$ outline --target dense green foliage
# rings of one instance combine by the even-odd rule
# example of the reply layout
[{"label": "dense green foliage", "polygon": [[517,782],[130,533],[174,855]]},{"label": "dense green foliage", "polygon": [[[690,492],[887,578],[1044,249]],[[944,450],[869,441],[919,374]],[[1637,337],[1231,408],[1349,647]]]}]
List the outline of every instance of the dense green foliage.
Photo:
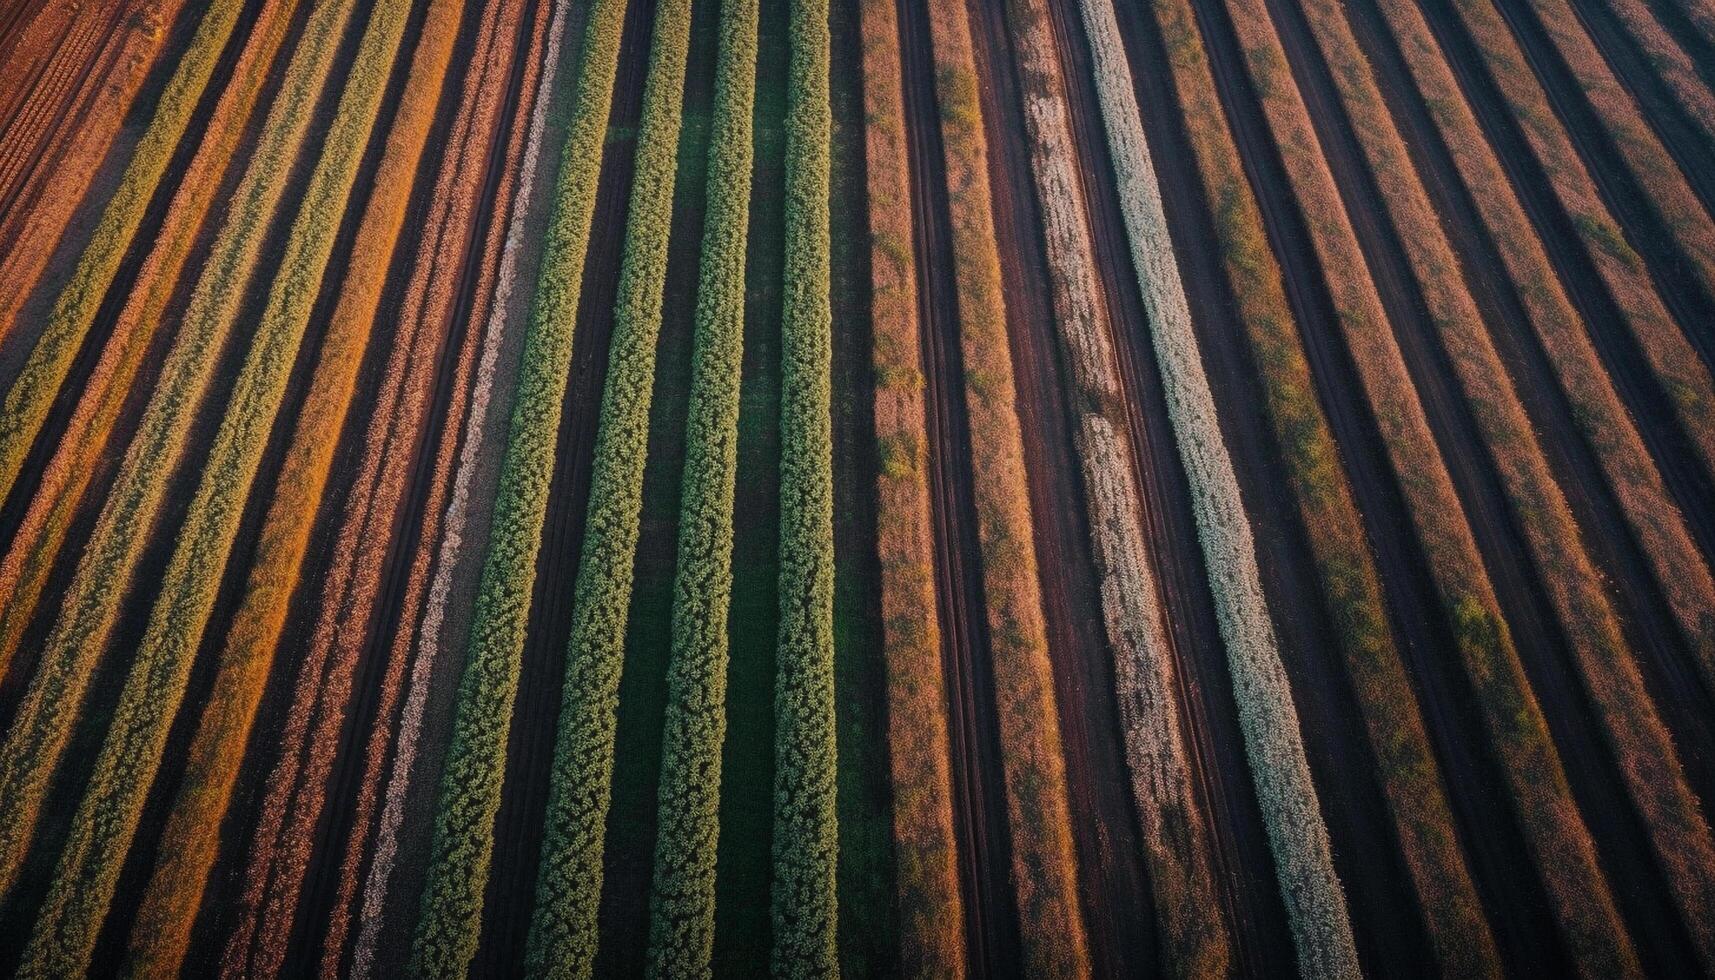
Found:
[{"label": "dense green foliage", "polygon": [[690,28],[690,0],[663,0],[656,9],[650,64],[645,88],[612,339],[593,465],[590,498],[575,593],[565,681],[527,958],[533,976],[588,977],[594,967],[606,821],[611,802],[618,693],[632,590],[675,179]]},{"label": "dense green foliage", "polygon": [[244,5],[243,0],[217,0],[209,5],[188,48],[181,54],[178,66],[160,97],[157,107],[73,274],[61,292],[41,334],[0,409],[0,500],[7,496],[86,335],[209,80]]},{"label": "dense green foliage", "polygon": [[218,350],[233,327],[246,286],[259,260],[263,236],[282,194],[354,3],[350,0],[323,0],[310,15],[245,176],[238,188],[131,445],[65,595],[61,613],[41,653],[41,663],[0,751],[0,894],[10,887],[31,836],[54,770],[67,743],[85,690],[114,624],[150,526],[160,512],[169,477],[187,437],[196,406],[209,383]]},{"label": "dense green foliage", "polygon": [[493,848],[493,823],[500,803],[512,706],[518,689],[522,651],[553,466],[554,443],[558,430],[615,77],[625,8],[624,0],[596,0],[587,18],[574,107],[555,192],[498,487],[488,549],[471,626],[470,646],[458,693],[452,734],[439,791],[432,848],[412,957],[414,975],[464,977],[479,941],[481,904]]},{"label": "dense green foliage", "polygon": [[834,565],[832,523],[830,239],[829,220],[831,113],[829,82],[830,41],[827,0],[794,0],[791,11],[791,67],[788,81],[784,293],[782,336],[780,622],[777,686],[772,911],[774,930],[772,971],[781,977],[837,976],[835,871],[837,858],[836,775],[832,610]]},{"label": "dense green foliage", "polygon": [[410,0],[386,0],[376,6],[285,248],[270,295],[184,524],[142,642],[132,658],[128,678],[97,761],[94,775],[72,822],[70,835],[23,961],[20,975],[67,976],[85,972],[139,819],[215,598],[244,504],[277,411],[381,101],[410,8]]},{"label": "dense green foliage", "polygon": [[672,618],[672,645],[659,793],[659,819],[651,903],[649,970],[664,977],[707,974],[713,950],[715,884],[728,648],[728,617],[732,586],[733,519],[743,332],[759,11],[755,0],[730,0],[721,6],[721,37],[707,183],[707,208],[699,282]]}]

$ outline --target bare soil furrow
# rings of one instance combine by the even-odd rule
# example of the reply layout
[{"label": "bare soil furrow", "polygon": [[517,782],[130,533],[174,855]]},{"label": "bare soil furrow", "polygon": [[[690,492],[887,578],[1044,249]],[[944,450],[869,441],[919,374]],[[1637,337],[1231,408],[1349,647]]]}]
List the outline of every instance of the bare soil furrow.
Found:
[{"label": "bare soil furrow", "polygon": [[[1495,0],[1495,7],[1511,27],[1518,44],[1614,217],[1619,221],[1632,248],[1644,259],[1661,295],[1706,365],[1715,371],[1715,300],[1698,274],[1695,259],[1685,254],[1669,226],[1680,217],[1663,212],[1627,165],[1623,155],[1545,31],[1536,12],[1517,0]],[[1449,0],[1427,0],[1419,7],[1441,35],[1458,19]]]},{"label": "bare soil furrow", "polygon": [[967,969],[976,976],[1010,973],[1020,954],[1016,901],[1001,870],[1010,867],[1010,839],[1002,788],[1001,745],[995,706],[983,582],[973,495],[969,422],[965,404],[951,222],[946,195],[946,167],[935,97],[933,60],[927,14],[919,5],[900,3],[898,13],[918,299],[936,598],[946,682],[958,870],[965,914]]}]

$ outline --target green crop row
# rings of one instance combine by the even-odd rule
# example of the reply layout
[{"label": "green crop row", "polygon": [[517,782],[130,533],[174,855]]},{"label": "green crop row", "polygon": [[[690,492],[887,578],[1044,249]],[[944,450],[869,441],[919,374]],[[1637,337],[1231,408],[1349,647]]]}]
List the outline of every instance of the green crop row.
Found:
[{"label": "green crop row", "polygon": [[482,898],[493,848],[493,824],[500,802],[512,706],[518,689],[522,652],[549,489],[579,299],[614,84],[625,9],[624,0],[596,0],[587,17],[576,96],[549,223],[498,487],[488,549],[472,619],[469,652],[457,695],[453,730],[439,790],[430,862],[412,951],[412,973],[422,976],[464,977],[479,940]]},{"label": "green crop row", "polygon": [[660,976],[707,975],[713,951],[721,760],[726,725],[725,708],[739,409],[758,36],[757,0],[730,0],[722,5],[719,49],[692,363],[672,625],[672,643],[659,795],[659,818],[651,901],[649,968]]},{"label": "green crop row", "polygon": [[824,977],[837,975],[835,874],[837,854],[836,773],[832,610],[834,567],[832,524],[831,343],[829,208],[832,124],[829,81],[830,40],[827,0],[794,0],[791,7],[786,147],[782,347],[779,628],[776,698],[776,761],[773,822],[772,971],[776,977]]},{"label": "green crop row", "polygon": [[40,656],[41,663],[0,751],[0,894],[10,888],[29,842],[52,775],[69,738],[84,693],[113,626],[148,529],[160,511],[168,477],[182,450],[194,412],[207,386],[217,354],[235,322],[246,285],[257,263],[266,226],[278,205],[353,6],[352,0],[323,0],[313,12],[270,112],[248,171],[236,193],[163,370],[65,597],[61,613]]},{"label": "green crop row", "polygon": [[374,9],[284,251],[279,270],[170,561],[143,640],[131,659],[130,671],[87,790],[72,822],[70,835],[23,960],[22,975],[67,976],[85,972],[134,833],[214,601],[240,517],[294,361],[397,53],[410,7],[410,0],[387,0]]},{"label": "green crop row", "polygon": [[39,339],[0,408],[0,500],[8,494],[84,339],[208,82],[244,5],[243,0],[218,0],[210,5],[160,98],[154,116],[143,135],[73,275],[60,294]]},{"label": "green crop row", "polygon": [[531,976],[589,977],[595,960],[606,823],[612,792],[618,697],[633,579],[670,230],[690,28],[690,0],[664,0],[656,8],[649,68],[645,87],[611,345],[592,472],[590,497],[575,592],[565,680],[527,955]]}]

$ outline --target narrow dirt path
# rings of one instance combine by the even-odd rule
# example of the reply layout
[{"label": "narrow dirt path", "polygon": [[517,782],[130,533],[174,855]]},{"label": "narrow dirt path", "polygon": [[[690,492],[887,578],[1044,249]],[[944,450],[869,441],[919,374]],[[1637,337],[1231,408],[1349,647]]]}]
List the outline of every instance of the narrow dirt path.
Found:
[{"label": "narrow dirt path", "polygon": [[[1715,301],[1702,286],[1686,257],[1680,252],[1663,219],[1627,167],[1611,137],[1546,36],[1534,13],[1506,0],[1497,0],[1497,9],[1511,26],[1520,48],[1615,219],[1624,227],[1628,242],[1644,260],[1660,294],[1706,365],[1715,366]],[[1472,101],[1494,96],[1482,58],[1468,37],[1465,26],[1449,0],[1424,0],[1420,7]],[[1471,95],[1474,80],[1488,90],[1483,96]]]},{"label": "narrow dirt path", "polygon": [[1577,424],[1572,408],[1533,330],[1519,294],[1469,192],[1461,180],[1449,152],[1411,88],[1403,88],[1396,50],[1380,45],[1375,24],[1361,12],[1350,18],[1371,63],[1389,68],[1377,73],[1425,186],[1466,272],[1465,276],[1543,448],[1555,480],[1563,490],[1594,562],[1611,577],[1612,597],[1625,626],[1629,645],[1638,652],[1653,696],[1680,745],[1687,772],[1700,797],[1709,801],[1712,783],[1709,770],[1715,710],[1666,601],[1609,482]]},{"label": "narrow dirt path", "polygon": [[[1589,336],[1684,518],[1692,537],[1706,556],[1715,557],[1715,483],[1698,462],[1694,449],[1675,416],[1671,400],[1647,362],[1622,312],[1579,242],[1579,235],[1515,122],[1484,76],[1461,78],[1471,108],[1508,177],[1572,303],[1582,317]],[[1427,110],[1404,65],[1396,41],[1371,0],[1348,4],[1350,20],[1403,129],[1412,135],[1409,144],[1416,153],[1429,190],[1443,210],[1470,208],[1468,194],[1450,181],[1452,163],[1428,119]],[[1480,277],[1499,275],[1500,265],[1484,261],[1466,265]],[[1465,255],[1483,255],[1490,247],[1476,241],[1456,241]],[[1469,43],[1461,36],[1444,38],[1442,42]],[[1461,59],[1453,56],[1448,62],[1457,72]]]},{"label": "narrow dirt path", "polygon": [[1016,903],[1007,871],[1011,863],[999,733],[975,508],[969,425],[964,396],[964,376],[944,153],[934,87],[934,70],[927,11],[917,4],[899,3],[902,86],[909,157],[925,394],[925,422],[937,599],[947,690],[959,875],[966,917],[968,967],[974,976],[1004,975],[1014,971],[1021,955]]},{"label": "narrow dirt path", "polygon": [[[1511,513],[1497,472],[1445,356],[1433,340],[1435,330],[1399,239],[1385,215],[1381,197],[1324,66],[1312,53],[1313,41],[1294,30],[1281,4],[1270,4],[1297,81],[1403,355],[1493,581],[1530,678],[1568,765],[1568,774],[1596,840],[1610,880],[1632,883],[1633,887],[1616,894],[1648,964],[1653,951],[1663,964],[1688,951],[1662,877],[1648,850],[1647,837],[1625,791],[1594,712],[1578,682],[1578,674]],[[1236,52],[1229,20],[1206,18],[1205,38],[1212,22],[1223,47]]]}]

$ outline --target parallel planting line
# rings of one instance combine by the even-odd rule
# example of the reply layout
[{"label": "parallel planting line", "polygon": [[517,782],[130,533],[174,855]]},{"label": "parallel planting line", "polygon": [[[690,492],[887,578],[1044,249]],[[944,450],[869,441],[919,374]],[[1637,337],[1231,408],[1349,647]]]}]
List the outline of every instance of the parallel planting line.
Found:
[{"label": "parallel planting line", "polygon": [[[1244,108],[1243,65],[1209,63],[1197,36],[1193,14],[1185,0],[1155,0],[1172,61],[1211,208],[1224,237],[1223,249],[1236,296],[1256,314],[1246,316],[1258,367],[1268,379],[1279,431],[1311,409],[1303,395],[1314,388],[1349,429],[1353,423],[1347,387],[1338,377],[1337,336],[1323,317],[1338,323],[1346,340],[1352,373],[1374,410],[1372,416],[1420,541],[1458,651],[1470,677],[1491,743],[1575,961],[1594,971],[1637,969],[1636,957],[1602,875],[1542,713],[1531,691],[1470,530],[1396,349],[1368,342],[1388,329],[1327,171],[1301,113],[1288,141],[1272,140],[1268,128],[1284,121],[1254,103]],[[1271,208],[1268,232],[1277,242],[1293,230],[1308,244],[1316,264],[1341,273],[1323,277],[1312,268],[1302,279],[1285,280],[1264,245],[1262,213],[1237,168],[1242,160]],[[1218,118],[1217,79],[1229,98],[1227,113],[1248,152],[1240,156],[1231,136],[1208,125],[1205,114]],[[1290,289],[1304,343],[1286,333],[1285,289]],[[1325,283],[1325,297],[1306,295],[1304,279]],[[1265,170],[1265,155],[1276,152],[1279,177]],[[1294,401],[1301,406],[1290,417],[1281,410]]]},{"label": "parallel planting line", "polygon": [[[1221,476],[1210,467],[1211,456],[1187,446],[1189,436],[1210,434],[1184,431],[1185,419],[1175,411],[1178,441],[1185,457],[1218,620],[1227,649],[1247,752],[1302,972],[1322,976],[1357,976],[1358,964],[1349,918],[1298,728],[1297,714],[1261,591],[1247,525],[1228,460],[1223,487],[1205,485]],[[1129,469],[1127,442],[1137,437],[1118,408],[1125,395],[1117,370],[1107,313],[1095,304],[1096,278],[1082,192],[1067,157],[1072,143],[1063,88],[1046,18],[1038,0],[1015,0],[1011,3],[1025,80],[1036,172],[1042,200],[1061,336],[1074,381],[1089,405],[1080,427],[1086,478],[1095,498]],[[1166,369],[1170,412],[1185,393]],[[1102,502],[1091,500],[1092,514],[1102,514]],[[1220,431],[1210,418],[1215,440]]]},{"label": "parallel planting line", "polygon": [[0,753],[0,893],[10,888],[34,828],[49,780],[70,735],[84,693],[113,626],[148,529],[159,512],[171,468],[181,453],[195,408],[210,381],[216,354],[234,325],[240,303],[259,256],[262,237],[282,194],[352,7],[352,0],[320,0],[300,41],[264,127],[264,133],[195,290],[174,345],[69,588],[60,615],[42,653],[41,662]]},{"label": "parallel planting line", "polygon": [[[1628,244],[1640,257],[1707,369],[1715,369],[1715,335],[1709,320],[1715,313],[1715,226],[1669,155],[1637,116],[1636,103],[1619,85],[1568,12],[1548,7],[1522,11],[1505,0],[1445,0],[1462,23],[1488,71],[1526,127],[1546,125],[1559,135],[1565,163],[1581,160],[1625,233],[1602,246],[1617,252]],[[1423,7],[1427,16],[1444,8],[1436,4]],[[1706,388],[1696,394],[1712,398]]]},{"label": "parallel planting line", "polygon": [[85,973],[181,699],[243,509],[276,414],[376,118],[410,10],[410,0],[387,0],[373,10],[331,126],[286,242],[270,293],[170,560],[144,636],[136,650],[88,788],[72,820],[72,828],[20,968],[21,975],[51,977]]},{"label": "parallel planting line", "polygon": [[713,953],[721,756],[726,726],[725,711],[738,429],[758,41],[758,8],[755,0],[722,3],[706,196],[708,203],[699,275],[672,618],[672,644],[660,779],[658,832],[650,907],[649,970],[665,977],[707,974]]},{"label": "parallel planting line", "polygon": [[588,14],[574,113],[567,139],[522,364],[483,575],[471,627],[470,646],[458,693],[452,738],[441,780],[430,863],[413,948],[412,971],[427,976],[462,977],[475,953],[480,934],[481,911],[504,772],[504,761],[549,487],[585,257],[617,63],[625,4],[619,0],[598,0]]},{"label": "parallel planting line", "polygon": [[421,28],[409,74],[362,219],[340,291],[260,535],[242,600],[226,636],[212,689],[190,747],[181,782],[131,934],[126,962],[141,975],[169,975],[180,969],[219,843],[219,830],[238,777],[243,754],[274,659],[290,600],[297,588],[315,514],[328,480],[339,429],[344,423],[409,198],[441,92],[461,14],[459,0],[435,0]]},{"label": "parallel planting line", "polygon": [[[392,762],[367,873],[363,883],[359,932],[353,952],[351,976],[365,980],[372,972],[398,847],[398,835],[419,747],[432,674],[446,644],[442,634],[454,571],[461,558],[470,505],[471,484],[482,461],[499,352],[509,330],[514,328],[509,316],[530,202],[534,197],[549,102],[555,86],[569,0],[556,0],[531,116],[530,127],[489,318],[486,327],[452,491],[442,523],[442,539],[427,597],[424,617],[416,639],[405,703],[401,711]],[[341,926],[338,917],[330,933]],[[349,900],[341,901],[341,915]]]},{"label": "parallel planting line", "polygon": [[[1445,63],[1419,42],[1395,45],[1389,37],[1390,52],[1402,52],[1415,75],[1424,113],[1440,136],[1424,138],[1424,144],[1438,143],[1440,148],[1419,150],[1419,162],[1447,160],[1456,171],[1442,179],[1461,186],[1468,199],[1453,191],[1486,232],[1486,239],[1512,284],[1520,312],[1514,323],[1490,323],[1497,335],[1516,334],[1518,347],[1536,346],[1553,371],[1571,425],[1575,426],[1593,455],[1706,679],[1715,687],[1715,636],[1705,611],[1715,606],[1715,583],[1681,512],[1598,356],[1577,313],[1491,147],[1483,137],[1468,105],[1461,98]],[[1386,38],[1387,26],[1372,12],[1351,11],[1352,23]],[[1401,24],[1424,37],[1421,19],[1413,23],[1402,16]],[[1396,112],[1402,123],[1411,116]]]},{"label": "parallel planting line", "polygon": [[776,977],[825,977],[837,974],[835,869],[837,862],[836,764],[832,618],[834,562],[832,524],[831,345],[829,205],[832,125],[829,82],[830,41],[827,0],[792,0],[790,14],[790,66],[787,83],[783,297],[781,347],[779,648],[777,654],[771,908],[773,931],[771,970]]},{"label": "parallel planting line", "polygon": [[[64,286],[22,370],[0,406],[0,500],[8,496],[32,444],[110,286],[209,81],[245,4],[240,0],[216,0],[203,15],[196,32],[157,102],[155,112],[69,281]],[[264,10],[246,47],[266,46],[272,10]],[[15,304],[0,304],[0,337],[10,335],[18,311]],[[211,124],[210,135],[220,131]],[[233,77],[245,77],[241,69]]]},{"label": "parallel planting line", "polygon": [[[203,142],[183,174],[148,255],[133,280],[126,303],[110,328],[98,362],[82,384],[78,400],[36,485],[35,492],[0,565],[0,671],[13,657],[143,358],[164,317],[164,312],[257,104],[271,64],[287,32],[297,0],[274,0],[261,10],[201,137]],[[85,344],[130,239],[137,231],[154,188],[122,185],[111,226],[105,221],[90,248],[111,247],[79,267],[0,412],[0,487],[9,493],[80,348]],[[159,185],[197,101],[188,82],[181,91],[171,88],[161,103],[178,115],[172,132],[163,131],[139,146],[157,155],[154,183]],[[212,37],[201,39],[214,50],[194,47],[186,66],[195,66],[206,56],[212,73],[221,45]],[[103,234],[123,236],[117,243]]]},{"label": "parallel planting line", "polygon": [[416,260],[374,416],[366,432],[357,479],[345,501],[316,620],[297,676],[277,764],[268,779],[261,816],[253,833],[237,923],[229,938],[222,968],[225,975],[276,974],[282,965],[333,767],[381,584],[381,576],[407,479],[417,459],[437,380],[439,355],[449,333],[456,335],[454,296],[466,258],[500,110],[512,72],[522,0],[486,7],[477,35],[477,60],[469,73],[428,210],[428,235]]},{"label": "parallel planting line", "polygon": [[[1419,326],[1396,318],[1399,332],[1432,328],[1440,338],[1445,366],[1439,370],[1456,378],[1535,564],[1535,568],[1565,633],[1584,687],[1595,706],[1683,916],[1706,960],[1711,954],[1711,903],[1715,903],[1715,844],[1681,769],[1679,755],[1638,672],[1637,656],[1623,639],[1617,616],[1587,551],[1564,495],[1550,472],[1540,443],[1511,384],[1445,236],[1346,22],[1326,4],[1313,3],[1305,10],[1355,137],[1394,233],[1413,247],[1402,250],[1422,295],[1427,316]],[[1415,344],[1408,334],[1400,341],[1421,390],[1431,387],[1422,378],[1436,358],[1422,337]],[[1260,13],[1254,0],[1228,0],[1245,16]],[[1321,137],[1337,139],[1325,124]]]},{"label": "parallel planting line", "polygon": [[903,102],[898,12],[896,0],[863,0],[861,7],[868,210],[869,214],[876,442],[878,451],[877,524],[883,636],[888,686],[888,738],[893,796],[893,832],[897,861],[901,965],[908,975],[961,978],[965,971],[964,905],[959,888],[945,682],[936,594],[925,424],[925,405],[905,109]]}]

